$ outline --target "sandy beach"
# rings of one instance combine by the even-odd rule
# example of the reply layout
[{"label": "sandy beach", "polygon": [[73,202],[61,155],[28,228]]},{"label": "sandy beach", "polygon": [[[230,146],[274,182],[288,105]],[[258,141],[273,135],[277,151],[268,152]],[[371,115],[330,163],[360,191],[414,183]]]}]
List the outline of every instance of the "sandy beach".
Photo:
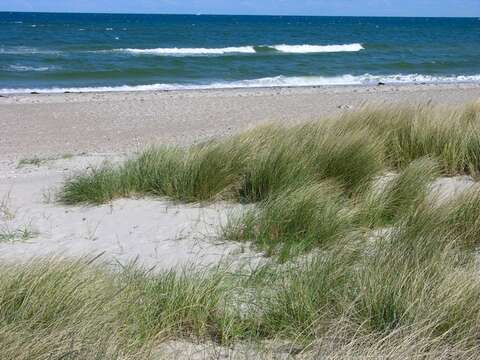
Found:
[{"label": "sandy beach", "polygon": [[[142,264],[162,269],[194,262],[205,265],[217,262],[232,254],[238,259],[243,247],[233,243],[224,243],[214,236],[228,211],[242,209],[238,205],[216,204],[206,207],[176,204],[156,199],[122,200],[98,207],[66,206],[55,202],[54,195],[67,177],[107,161],[116,162],[126,158],[131,151],[139,150],[150,144],[166,144],[187,145],[210,138],[229,135],[264,122],[291,123],[317,119],[347,111],[353,111],[365,105],[428,103],[451,105],[473,101],[480,98],[480,85],[433,86],[429,85],[412,86],[352,87],[209,91],[162,92],[14,95],[0,98],[0,118],[2,133],[0,140],[0,198],[2,205],[2,228],[13,233],[27,227],[33,236],[27,241],[0,244],[0,259],[27,259],[33,256],[60,255],[105,254],[105,259],[126,263],[139,259]],[[446,179],[446,193],[469,185],[473,182],[470,178]]]},{"label": "sandy beach", "polygon": [[477,100],[480,96],[480,84],[429,85],[380,86],[355,86],[300,88],[245,89],[160,92],[133,92],[3,95],[0,99],[0,159],[17,161],[22,158],[36,156],[40,157],[87,153],[123,153],[141,149],[151,144],[173,144],[186,145],[211,138],[229,135],[264,122],[277,122],[288,123],[314,120],[327,116],[358,109],[364,105],[422,104],[428,103],[450,105],[461,104]]},{"label": "sandy beach", "polygon": [[[312,88],[296,88],[212,91],[8,95],[0,98],[0,261],[4,264],[20,264],[40,258],[71,259],[87,257],[117,269],[133,264],[157,275],[164,271],[188,269],[202,270],[221,264],[249,271],[263,264],[271,264],[271,258],[251,244],[223,239],[220,231],[232,214],[239,215],[251,206],[221,201],[203,204],[176,203],[164,198],[148,197],[118,199],[99,206],[85,205],[64,205],[55,198],[68,178],[105,163],[118,163],[151,144],[169,144],[187,146],[207,139],[228,136],[265,122],[287,124],[318,119],[360,109],[364,106],[407,104],[461,105],[480,99],[480,85],[452,85],[446,86],[418,85],[414,86],[397,86]],[[184,341],[164,342],[157,350],[160,358],[215,358],[220,352],[227,358],[263,358],[269,349],[256,353],[251,345],[234,350],[208,343],[199,345]],[[466,175],[438,178],[428,187],[433,200],[446,201],[478,186],[474,177]],[[286,357],[291,350],[291,343],[283,346],[273,343],[273,352]],[[369,240],[373,244],[384,233],[380,231]],[[388,174],[381,182],[391,179]]]}]

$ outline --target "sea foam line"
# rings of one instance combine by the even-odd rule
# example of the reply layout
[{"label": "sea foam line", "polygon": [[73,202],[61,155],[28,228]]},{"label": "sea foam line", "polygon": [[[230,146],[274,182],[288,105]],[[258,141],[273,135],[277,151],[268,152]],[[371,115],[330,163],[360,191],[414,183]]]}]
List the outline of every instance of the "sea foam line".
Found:
[{"label": "sea foam line", "polygon": [[280,76],[249,80],[245,80],[229,82],[218,82],[207,84],[168,84],[132,85],[97,87],[46,88],[12,88],[0,89],[0,93],[6,94],[17,93],[28,93],[32,92],[43,93],[82,92],[111,92],[134,91],[154,91],[189,90],[218,89],[245,88],[299,87],[338,85],[374,85],[380,82],[387,84],[413,84],[417,83],[440,84],[469,83],[480,83],[480,74],[476,75],[444,76],[436,76],[416,74],[402,75],[389,75],[381,76],[366,74],[361,76],[346,75],[334,77],[290,77]]}]

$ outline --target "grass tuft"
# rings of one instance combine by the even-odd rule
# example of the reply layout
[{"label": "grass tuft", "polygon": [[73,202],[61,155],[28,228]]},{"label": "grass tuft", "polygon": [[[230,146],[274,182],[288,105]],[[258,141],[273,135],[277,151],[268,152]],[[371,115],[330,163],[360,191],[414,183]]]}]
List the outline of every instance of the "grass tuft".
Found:
[{"label": "grass tuft", "polygon": [[364,198],[360,199],[360,212],[361,221],[371,227],[379,227],[389,225],[403,215],[410,213],[412,208],[425,201],[429,193],[429,188],[431,184],[439,174],[438,165],[433,161],[429,159],[418,159],[411,163],[399,173],[382,178],[378,181],[371,183],[369,191],[365,192]]},{"label": "grass tuft", "polygon": [[256,208],[251,209],[238,218],[232,218],[223,230],[225,238],[237,241],[252,241],[260,249],[266,251],[267,255],[280,254],[281,259],[287,259],[294,254],[306,252],[319,245],[325,246],[331,242],[342,238],[352,227],[352,221],[348,207],[348,200],[339,188],[330,183],[319,183],[286,190],[267,199]]}]

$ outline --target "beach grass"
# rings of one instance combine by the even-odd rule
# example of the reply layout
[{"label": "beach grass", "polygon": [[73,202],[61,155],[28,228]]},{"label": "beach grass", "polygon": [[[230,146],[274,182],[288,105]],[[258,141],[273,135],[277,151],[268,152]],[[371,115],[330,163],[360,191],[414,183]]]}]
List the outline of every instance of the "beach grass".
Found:
[{"label": "beach grass", "polygon": [[313,130],[305,126],[290,128],[269,126],[253,130],[230,139],[209,142],[186,149],[166,147],[147,150],[139,156],[117,167],[105,166],[93,170],[89,173],[75,176],[67,182],[60,196],[61,201],[69,204],[82,203],[103,203],[121,197],[141,195],[157,195],[188,202],[212,201],[222,199],[238,201],[244,203],[257,202],[267,198],[270,194],[295,185],[322,179],[335,179],[346,191],[353,192],[362,184],[376,175],[382,168],[382,145],[363,131],[352,135],[346,132],[337,132],[333,129],[319,125],[315,130],[318,136],[309,133]]},{"label": "beach grass", "polygon": [[357,112],[348,113],[342,118],[344,126],[352,131],[359,129],[367,129],[383,139],[385,144],[385,154],[389,164],[397,168],[406,166],[412,161],[424,157],[429,157],[437,160],[441,166],[442,172],[447,175],[466,174],[476,175],[480,169],[480,151],[478,145],[480,137],[480,103],[476,102],[462,107],[451,108],[445,107],[434,107],[427,105],[413,107],[397,106],[385,108],[372,108]]},{"label": "beach grass", "polygon": [[[399,357],[399,350],[411,358],[445,358],[474,359],[480,349],[477,338],[480,322],[480,286],[478,282],[475,241],[478,233],[478,188],[446,202],[435,202],[423,197],[403,208],[403,214],[390,221],[390,230],[372,236],[371,232],[359,231],[355,211],[347,212],[353,205],[338,184],[326,182],[290,190],[264,201],[255,214],[254,237],[276,244],[319,246],[314,241],[325,241],[318,250],[308,252],[306,256],[286,256],[283,262],[271,261],[251,269],[236,269],[224,264],[211,268],[162,271],[144,270],[135,264],[115,269],[102,264],[101,259],[62,260],[58,259],[39,259],[26,264],[2,265],[0,271],[0,343],[4,359],[23,359],[56,357],[130,359],[153,358],[157,347],[170,340],[216,344],[227,348],[235,343],[262,346],[286,343],[312,360],[320,354],[329,354],[329,358],[342,358],[347,354],[368,354],[373,357]],[[429,161],[423,160],[412,165],[406,172],[417,170],[423,175],[436,167]],[[317,225],[314,219],[323,216],[324,222]]]},{"label": "beach grass", "polygon": [[223,228],[223,237],[235,241],[251,241],[261,250],[269,255],[276,254],[283,260],[288,259],[295,254],[305,253],[318,246],[327,246],[332,242],[342,239],[354,227],[352,213],[349,209],[349,200],[337,185],[326,182],[302,185],[288,189],[261,202],[259,206],[246,211],[240,217],[232,216]]},{"label": "beach grass", "polygon": [[38,234],[29,226],[23,226],[18,228],[12,229],[8,226],[0,226],[0,243],[5,242],[27,241],[35,237]]},{"label": "beach grass", "polygon": [[47,160],[42,158],[35,156],[30,158],[25,158],[21,159],[18,163],[18,167],[29,166],[27,165],[35,166],[39,166]]},{"label": "beach grass", "polygon": [[[451,223],[458,223],[459,210],[468,218],[473,218],[476,211],[469,206],[468,198],[461,197],[448,205],[428,206],[419,204],[393,223],[393,230],[371,240],[366,234],[357,231],[336,240],[331,246],[284,263],[270,262],[251,271],[241,270],[233,271],[227,264],[207,269],[186,268],[182,270],[157,272],[143,270],[134,264],[116,270],[86,258],[74,261],[55,259],[33,261],[27,264],[3,265],[0,271],[0,338],[3,359],[18,359],[72,356],[79,358],[152,358],[158,345],[171,339],[218,344],[226,347],[236,343],[267,344],[288,342],[311,358],[330,351],[332,358],[341,358],[342,352],[367,353],[375,357],[394,355],[408,342],[411,358],[450,358],[473,359],[479,348],[477,336],[480,316],[480,286],[476,277],[477,267],[474,252],[462,244],[469,243],[469,227],[451,229]],[[427,213],[434,214],[440,211],[445,215],[440,218],[417,215]]]},{"label": "beach grass", "polygon": [[119,166],[105,165],[90,172],[72,177],[66,184],[60,196],[61,201],[69,204],[84,203],[104,203],[120,197],[144,195],[156,195],[189,202],[211,201],[225,199],[243,202],[258,202],[281,190],[300,184],[327,179],[334,179],[348,192],[353,193],[372,178],[389,169],[402,170],[413,161],[428,157],[438,163],[439,170],[443,175],[476,174],[480,171],[480,105],[472,104],[459,109],[433,108],[429,106],[366,109],[336,118],[288,127],[277,125],[264,126],[226,139],[215,140],[188,148],[164,147],[149,149],[137,157]]},{"label": "beach grass", "polygon": [[429,194],[429,188],[431,184],[440,174],[437,163],[428,158],[422,158],[413,161],[397,174],[388,174],[369,184],[369,189],[363,193],[358,202],[359,204],[358,216],[360,222],[372,228],[377,227],[386,226],[390,224],[400,216],[409,212],[410,208],[414,207],[425,200]]},{"label": "beach grass", "polygon": [[4,359],[56,358],[153,358],[159,345],[171,339],[229,347],[238,344],[287,344],[304,358],[363,358],[478,359],[480,320],[480,290],[477,255],[480,238],[480,191],[477,186],[441,201],[431,190],[432,182],[440,176],[479,174],[480,107],[471,104],[458,110],[429,107],[367,109],[338,118],[292,126],[267,125],[235,136],[185,148],[169,147],[152,148],[118,166],[106,165],[68,179],[58,198],[66,204],[101,204],[120,197],[155,196],[186,202],[234,201],[250,205],[231,215],[218,232],[223,239],[250,244],[267,258],[257,265],[238,269],[225,264],[210,268],[164,271],[144,270],[136,264],[116,269],[102,265],[101,260],[40,260],[0,268],[0,345]]}]

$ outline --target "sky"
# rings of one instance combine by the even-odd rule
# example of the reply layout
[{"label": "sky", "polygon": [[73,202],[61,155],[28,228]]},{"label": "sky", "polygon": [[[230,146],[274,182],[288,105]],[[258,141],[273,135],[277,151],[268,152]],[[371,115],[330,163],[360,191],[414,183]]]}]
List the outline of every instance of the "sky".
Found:
[{"label": "sky", "polygon": [[233,14],[260,15],[303,15],[338,16],[437,16],[480,17],[480,0],[132,0],[0,0],[0,11],[89,12],[142,13]]}]

